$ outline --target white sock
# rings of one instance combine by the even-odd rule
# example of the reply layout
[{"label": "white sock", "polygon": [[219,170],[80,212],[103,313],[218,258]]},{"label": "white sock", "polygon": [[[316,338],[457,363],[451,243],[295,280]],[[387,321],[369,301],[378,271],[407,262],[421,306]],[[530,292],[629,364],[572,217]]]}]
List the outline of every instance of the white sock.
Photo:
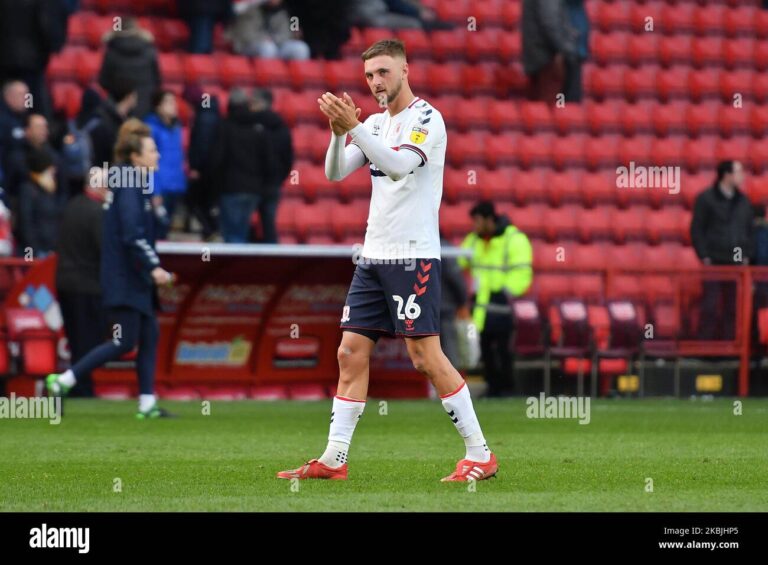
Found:
[{"label": "white sock", "polygon": [[74,373],[69,369],[63,373],[58,376],[57,382],[67,387],[72,387],[76,384],[76,379]]},{"label": "white sock", "polygon": [[474,410],[469,390],[465,382],[452,393],[441,395],[442,404],[465,443],[466,449],[465,459],[484,463],[490,460],[490,453]]},{"label": "white sock", "polygon": [[139,394],[139,412],[146,412],[154,406],[156,402],[156,398],[154,394]]},{"label": "white sock", "polygon": [[332,468],[338,468],[347,462],[348,451],[356,425],[362,415],[366,404],[364,400],[357,400],[339,396],[335,396],[333,402],[328,445],[319,461]]}]

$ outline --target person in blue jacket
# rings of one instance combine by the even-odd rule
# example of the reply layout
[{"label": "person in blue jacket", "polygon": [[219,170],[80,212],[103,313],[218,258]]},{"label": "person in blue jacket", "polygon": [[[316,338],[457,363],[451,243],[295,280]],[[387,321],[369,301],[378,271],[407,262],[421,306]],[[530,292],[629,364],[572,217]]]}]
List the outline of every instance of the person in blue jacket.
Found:
[{"label": "person in blue jacket", "polygon": [[[137,347],[136,367],[139,385],[139,406],[137,418],[143,419],[170,416],[166,411],[158,407],[154,391],[156,353],[159,330],[155,311],[158,306],[156,286],[172,283],[173,275],[162,268],[155,249],[154,214],[151,199],[151,181],[160,157],[149,127],[137,119],[129,119],[120,128],[114,152],[115,164],[108,172],[108,186],[112,189],[105,204],[101,255],[100,276],[104,305],[108,311],[112,330],[111,340],[93,349],[64,373],[47,375],[46,386],[50,396],[65,396],[80,375],[88,373],[110,361],[116,360]],[[119,176],[119,186],[114,186]]]},{"label": "person in blue jacket", "polygon": [[178,118],[178,106],[175,94],[167,90],[160,90],[154,94],[152,100],[153,112],[146,117],[145,121],[151,129],[152,136],[162,157],[162,162],[154,178],[154,205],[162,211],[158,215],[158,226],[157,239],[166,239],[175,212],[180,201],[184,198],[187,188],[187,181],[184,169],[184,156],[182,136],[182,128]]}]

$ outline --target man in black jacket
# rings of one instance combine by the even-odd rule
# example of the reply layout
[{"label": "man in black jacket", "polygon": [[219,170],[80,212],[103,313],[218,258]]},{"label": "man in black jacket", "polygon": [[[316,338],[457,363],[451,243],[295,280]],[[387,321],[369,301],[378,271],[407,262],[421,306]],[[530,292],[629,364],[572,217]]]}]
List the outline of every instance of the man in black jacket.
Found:
[{"label": "man in black jacket", "polygon": [[[75,364],[91,350],[102,342],[107,331],[106,313],[103,307],[100,280],[100,270],[103,220],[103,205],[108,191],[105,187],[105,179],[101,173],[102,169],[96,170],[83,191],[69,201],[62,214],[57,249],[56,288],[71,356],[71,363]],[[82,374],[69,396],[93,396],[91,374]]]},{"label": "man in black jacket", "polygon": [[264,89],[256,89],[253,94],[251,106],[257,121],[265,127],[268,138],[268,145],[269,157],[266,163],[265,180],[260,192],[258,208],[262,226],[262,243],[277,243],[276,217],[280,194],[280,188],[290,173],[293,163],[294,156],[290,129],[280,115],[272,110],[273,97],[271,91]]},{"label": "man in black jacket", "polygon": [[219,138],[213,149],[212,164],[218,186],[220,210],[219,220],[222,237],[226,243],[248,243],[251,218],[260,203],[261,197],[269,179],[269,167],[270,151],[268,130],[252,110],[248,94],[240,89],[234,89],[230,92],[228,115],[221,125]]},{"label": "man in black jacket", "polygon": [[123,18],[123,31],[111,32],[105,36],[106,50],[98,79],[101,86],[108,92],[112,93],[121,87],[120,82],[129,76],[139,97],[133,114],[141,119],[152,110],[151,99],[155,91],[160,87],[161,81],[157,51],[152,34],[140,27],[134,18]]},{"label": "man in black jacket", "polygon": [[[716,183],[698,196],[695,202],[691,226],[691,239],[696,252],[704,265],[731,265],[748,264],[753,252],[753,211],[751,203],[740,188],[745,176],[740,161],[724,161],[718,164]],[[699,333],[701,339],[733,339],[735,334],[736,292],[735,281],[704,281]]]},{"label": "man in black jacket", "polygon": [[119,128],[133,112],[136,106],[138,98],[134,83],[129,79],[122,77],[113,83],[107,99],[103,101],[94,114],[99,123],[90,131],[94,165],[100,167],[106,162],[111,164],[113,160],[113,151],[118,135]]},{"label": "man in black jacket", "polygon": [[232,0],[177,0],[177,8],[179,15],[187,21],[190,32],[189,53],[210,54],[213,50],[213,40],[215,23],[226,21],[232,13]]},{"label": "man in black jacket", "polygon": [[33,109],[47,117],[51,118],[51,105],[45,82],[45,71],[52,53],[58,52],[64,45],[66,40],[68,12],[64,3],[60,0],[0,0],[0,82],[10,79],[21,79],[28,85],[33,97]]}]

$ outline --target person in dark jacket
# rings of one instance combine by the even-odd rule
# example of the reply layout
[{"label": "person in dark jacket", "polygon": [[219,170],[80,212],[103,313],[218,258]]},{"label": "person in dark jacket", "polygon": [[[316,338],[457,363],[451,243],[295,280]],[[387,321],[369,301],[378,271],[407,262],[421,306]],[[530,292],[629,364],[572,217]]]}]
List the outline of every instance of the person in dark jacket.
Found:
[{"label": "person in dark jacket", "polygon": [[[748,264],[753,254],[753,208],[747,197],[740,189],[744,179],[743,167],[739,161],[728,160],[718,163],[716,181],[713,186],[699,194],[695,201],[690,231],[693,246],[703,265],[733,265]],[[735,334],[736,294],[735,281],[706,280],[703,285],[702,310],[699,332],[701,339],[733,339]]]},{"label": "person in dark jacket", "polygon": [[135,110],[135,116],[142,117],[152,110],[151,99],[154,92],[160,87],[161,81],[157,51],[152,34],[139,26],[135,18],[123,18],[123,31],[111,32],[105,35],[106,50],[98,80],[99,84],[108,92],[113,93],[118,86],[115,84],[129,76],[137,92],[138,98]]},{"label": "person in dark jacket", "polygon": [[[462,270],[455,258],[443,256],[441,261],[442,269],[441,281],[440,340],[443,351],[454,367],[459,367],[459,354],[458,337],[456,324],[457,314],[462,311],[464,316],[468,316],[467,304],[468,298],[467,287]],[[441,238],[441,247],[446,249],[450,244]]]},{"label": "person in dark jacket", "polygon": [[214,172],[211,159],[211,149],[216,141],[221,120],[219,100],[215,95],[204,98],[200,88],[190,86],[185,89],[184,99],[196,110],[191,128],[188,152],[189,178],[189,197],[190,213],[200,222],[203,240],[209,240],[217,230],[216,222],[211,212],[215,204],[215,197],[213,191],[213,178]]},{"label": "person in dark jacket", "polygon": [[262,124],[265,128],[269,141],[268,147],[269,157],[266,162],[265,180],[260,195],[258,207],[262,228],[261,243],[278,243],[276,224],[276,218],[281,186],[289,175],[293,165],[294,156],[291,133],[289,128],[281,116],[272,110],[273,97],[271,91],[264,89],[255,89],[253,96],[251,106],[257,122]]},{"label": "person in dark jacket", "polygon": [[309,45],[313,58],[336,59],[341,59],[341,47],[351,38],[351,25],[350,18],[352,0],[286,0],[289,14],[301,23],[302,39]]},{"label": "person in dark jacket", "polygon": [[44,258],[55,249],[58,233],[58,226],[61,209],[60,201],[56,193],[57,189],[56,170],[53,160],[48,152],[42,149],[37,149],[29,154],[27,166],[28,170],[28,179],[20,185],[19,212],[19,230],[21,237],[22,252],[25,257]]},{"label": "person in dark jacket", "polygon": [[138,99],[138,95],[133,82],[127,78],[121,78],[114,81],[108,96],[95,111],[94,116],[99,122],[90,130],[94,166],[104,167],[104,163],[110,164],[113,160],[113,149],[115,145],[120,127],[135,110]]},{"label": "person in dark jacket", "polygon": [[33,97],[33,109],[51,119],[52,107],[45,80],[45,71],[51,55],[61,49],[66,41],[68,13],[67,8],[61,0],[0,0],[0,83],[12,79],[20,79],[27,84]]},{"label": "person in dark jacket", "polygon": [[566,6],[570,26],[575,34],[576,52],[574,56],[565,58],[565,80],[563,90],[566,102],[581,102],[583,93],[582,82],[582,66],[589,56],[589,33],[590,29],[588,15],[584,6],[585,0],[566,0]]},{"label": "person in dark jacket", "polygon": [[[100,270],[103,226],[103,208],[108,192],[104,170],[96,167],[84,190],[70,200],[62,213],[57,248],[56,289],[71,356],[71,364],[77,364],[88,352],[102,343],[108,327],[104,308],[99,274]],[[90,372],[80,374],[76,384],[69,392],[70,396],[93,397],[93,387]]]},{"label": "person in dark jacket", "polygon": [[159,223],[157,235],[158,239],[165,239],[171,226],[174,214],[180,201],[184,198],[187,188],[187,181],[184,169],[184,154],[182,138],[182,128],[178,118],[178,108],[175,95],[169,90],[159,90],[153,95],[152,104],[155,111],[148,115],[144,122],[149,126],[161,157],[161,165],[154,177],[154,189],[153,202],[156,208],[163,207],[161,213],[164,220]]},{"label": "person in dark jacket", "polygon": [[553,104],[556,102],[556,95],[562,92],[566,66],[570,64],[577,55],[575,32],[570,25],[565,0],[523,0],[521,23],[522,23],[522,55],[524,71],[531,81],[531,98]]},{"label": "person in dark jacket", "polygon": [[189,53],[210,54],[213,50],[213,40],[215,23],[227,21],[232,13],[232,0],[177,0],[177,8],[179,15],[187,21],[190,32]]},{"label": "person in dark jacket", "polygon": [[[150,194],[144,182],[134,182],[129,186],[112,187],[104,216],[100,276],[101,286],[104,290],[104,302],[112,328],[112,339],[95,348],[63,374],[50,374],[45,380],[49,394],[53,396],[65,396],[80,376],[110,361],[118,359],[138,346],[136,367],[139,384],[139,405],[137,417],[141,419],[168,416],[167,412],[158,407],[154,391],[154,383],[157,343],[159,332],[155,310],[158,305],[156,286],[170,283],[174,277],[162,268],[155,249],[154,216]],[[121,172],[120,177],[136,179],[136,172],[152,172],[158,167],[159,155],[148,126],[136,119],[130,119],[121,126],[115,148],[116,166],[130,170]]]},{"label": "person in dark jacket", "polygon": [[29,109],[27,105],[29,98],[29,89],[23,81],[13,80],[2,84],[2,96],[0,100],[0,167],[4,167],[5,157],[23,143],[25,135],[24,131],[26,119]]},{"label": "person in dark jacket", "polygon": [[269,177],[268,172],[268,163],[270,156],[269,133],[251,108],[247,92],[234,88],[230,94],[228,115],[222,124],[219,138],[214,147],[212,159],[213,167],[217,174],[220,210],[219,220],[222,237],[226,243],[244,243],[248,241],[252,214],[258,208]]}]

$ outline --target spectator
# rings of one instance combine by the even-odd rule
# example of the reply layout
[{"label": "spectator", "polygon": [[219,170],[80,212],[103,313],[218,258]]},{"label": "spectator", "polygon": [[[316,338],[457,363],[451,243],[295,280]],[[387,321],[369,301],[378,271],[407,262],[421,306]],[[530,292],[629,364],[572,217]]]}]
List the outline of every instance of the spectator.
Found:
[{"label": "spectator", "polygon": [[243,243],[248,242],[251,218],[258,206],[268,178],[269,140],[268,132],[250,107],[247,93],[239,89],[234,89],[230,92],[228,114],[222,125],[219,138],[214,147],[214,153],[212,157],[213,169],[217,172],[218,190],[220,197],[220,213],[219,217],[221,233],[226,243]]},{"label": "spectator", "polygon": [[349,16],[351,8],[351,0],[286,0],[289,14],[298,18],[301,23],[302,38],[309,46],[313,57],[319,57],[327,59],[341,59],[341,48],[351,37]]},{"label": "spectator", "polygon": [[214,30],[216,23],[228,20],[232,10],[232,0],[177,0],[177,9],[180,16],[186,20],[190,31],[190,37],[189,52],[195,54],[209,54],[213,52],[213,42]]},{"label": "spectator", "polygon": [[68,182],[67,190],[70,196],[80,193],[87,180],[91,167],[95,164],[94,151],[91,140],[92,131],[98,126],[100,120],[97,114],[97,110],[103,102],[98,93],[90,88],[86,88],[83,92],[81,99],[81,108],[76,118],[67,120],[67,130],[62,140],[62,155],[63,171]]},{"label": "spectator", "polygon": [[766,218],[766,208],[765,204],[757,204],[753,206],[754,218],[753,223],[754,245],[754,255],[752,263],[758,266],[768,266],[768,218]]},{"label": "spectator", "polygon": [[[103,207],[108,191],[103,169],[95,167],[85,189],[68,202],[62,213],[57,248],[56,288],[73,365],[102,342],[107,331],[106,314],[103,307],[100,280],[100,265],[103,219]],[[90,372],[82,375],[69,395],[73,396],[93,396],[92,382]]]},{"label": "spectator", "polygon": [[56,245],[58,232],[59,216],[61,209],[59,199],[56,194],[57,189],[56,170],[51,154],[42,149],[36,149],[29,156],[28,164],[29,176],[20,188],[19,223],[22,245],[22,254],[26,255],[31,248],[34,258],[43,258],[53,251]]},{"label": "spectator", "polygon": [[0,0],[0,81],[4,82],[10,79],[20,79],[28,86],[32,96],[32,108],[47,117],[51,117],[52,106],[45,82],[45,71],[52,53],[58,52],[66,43],[68,12],[63,0]]},{"label": "spectator", "polygon": [[[728,265],[747,264],[753,253],[753,209],[747,197],[740,190],[744,177],[742,163],[733,160],[720,162],[717,167],[717,175],[715,183],[696,197],[690,231],[693,245],[698,256],[704,265]],[[724,280],[707,280],[703,284],[702,311],[699,333],[701,339],[717,339],[732,340],[735,335],[736,282]]]},{"label": "spectator", "polygon": [[557,94],[561,93],[564,82],[566,65],[571,65],[577,53],[574,30],[569,26],[565,0],[523,0],[522,17],[522,55],[525,74],[529,76],[531,83],[531,98],[549,103],[555,103]]},{"label": "spectator", "polygon": [[460,247],[473,251],[471,258],[459,258],[459,264],[470,271],[476,285],[472,318],[480,337],[481,352],[489,397],[503,396],[512,391],[513,354],[510,350],[510,339],[513,328],[513,321],[509,302],[511,298],[523,295],[529,289],[532,279],[532,247],[526,235],[508,222],[508,218],[503,215],[497,215],[493,203],[484,200],[472,208],[470,214],[474,223],[474,231],[467,236]]},{"label": "spectator", "polygon": [[[457,316],[467,316],[467,288],[463,274],[456,258],[442,256],[441,264],[442,268],[441,285],[440,340],[443,351],[454,367],[459,368],[459,350],[456,323]],[[445,247],[449,245],[447,241],[441,240],[441,246]]]},{"label": "spectator", "polygon": [[416,18],[420,21],[421,27],[427,31],[442,30],[452,29],[454,26],[450,22],[439,20],[434,10],[428,7],[424,6],[420,0],[385,0],[388,9],[391,13],[404,15],[409,17]]},{"label": "spectator", "polygon": [[47,119],[42,114],[33,113],[26,116],[24,127],[24,137],[21,144],[7,154],[4,168],[6,175],[6,188],[8,192],[8,196],[12,199],[20,195],[20,188],[22,184],[28,181],[29,177],[28,163],[31,155],[38,150],[47,153],[53,165],[57,170],[57,182],[61,198],[66,197],[66,191],[62,189],[63,178],[60,172],[60,157],[49,142],[50,134]]},{"label": "spectator", "polygon": [[251,104],[251,109],[254,113],[256,122],[264,126],[268,139],[269,157],[266,162],[265,180],[259,195],[258,209],[262,227],[262,236],[260,241],[264,243],[278,243],[276,224],[277,209],[279,202],[281,186],[289,175],[293,164],[294,155],[293,150],[291,132],[284,120],[272,108],[273,97],[271,91],[258,89],[254,93]]},{"label": "spectator", "polygon": [[565,82],[563,90],[566,102],[580,102],[582,98],[582,65],[589,55],[589,20],[584,4],[584,0],[566,0],[569,22],[576,35],[576,52],[574,57],[565,57]]},{"label": "spectator", "polygon": [[298,60],[310,59],[310,47],[304,42],[296,38],[295,34],[291,29],[290,18],[282,0],[236,0],[234,4],[235,19],[231,27],[228,31],[228,35],[232,42],[234,51],[240,54],[262,58],[274,58]]},{"label": "spectator", "polygon": [[144,117],[151,109],[151,97],[160,86],[161,82],[157,52],[152,34],[139,26],[135,18],[127,17],[122,20],[123,30],[106,33],[103,40],[106,45],[106,50],[98,79],[100,84],[107,92],[112,93],[119,88],[119,83],[130,77],[138,96],[135,112],[135,116]]},{"label": "spectator", "polygon": [[0,100],[0,164],[4,163],[7,154],[22,145],[24,138],[24,130],[26,118],[29,108],[27,104],[29,91],[25,82],[14,80],[4,84],[2,88],[2,100]]},{"label": "spectator", "polygon": [[417,9],[409,10],[399,0],[394,7],[401,9],[399,13],[391,9],[387,0],[351,0],[351,21],[353,25],[364,27],[374,27],[396,29],[422,28],[422,24]]},{"label": "spectator", "polygon": [[196,110],[191,127],[188,153],[189,175],[189,201],[191,215],[197,219],[201,225],[203,240],[209,240],[217,230],[216,222],[211,212],[215,204],[213,189],[213,181],[214,171],[211,163],[211,149],[216,141],[221,120],[218,96],[211,96],[205,104],[200,88],[189,87],[185,90],[184,99]]},{"label": "spectator", "polygon": [[172,92],[165,90],[160,90],[154,96],[152,101],[154,112],[147,117],[145,121],[150,128],[158,150],[160,154],[160,165],[154,176],[154,189],[153,202],[156,207],[162,206],[165,211],[166,222],[158,227],[157,234],[157,239],[165,239],[180,201],[185,195],[187,188],[187,181],[184,170],[184,155],[182,137],[182,128],[178,119],[178,108],[176,98]]},{"label": "spectator", "polygon": [[132,81],[126,78],[121,78],[114,81],[108,96],[101,104],[95,112],[94,116],[98,119],[98,123],[91,131],[91,136],[94,164],[98,166],[113,162],[112,150],[117,140],[119,128],[135,110],[138,98],[138,94]]}]

